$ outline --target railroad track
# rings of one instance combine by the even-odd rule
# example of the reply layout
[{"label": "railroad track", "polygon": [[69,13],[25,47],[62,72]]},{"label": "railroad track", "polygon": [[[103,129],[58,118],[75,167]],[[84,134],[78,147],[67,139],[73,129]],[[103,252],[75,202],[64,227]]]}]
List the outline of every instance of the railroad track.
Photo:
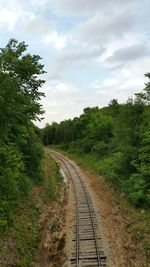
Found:
[{"label": "railroad track", "polygon": [[106,257],[102,249],[99,244],[99,239],[97,233],[97,225],[96,214],[93,206],[92,201],[85,184],[84,185],[84,180],[77,166],[72,162],[68,159],[62,155],[52,150],[48,150],[48,153],[64,167],[65,171],[72,181],[75,198],[75,216],[73,222],[74,223],[73,228],[73,241],[72,239],[74,250],[70,258],[70,265],[74,267],[106,267]]}]

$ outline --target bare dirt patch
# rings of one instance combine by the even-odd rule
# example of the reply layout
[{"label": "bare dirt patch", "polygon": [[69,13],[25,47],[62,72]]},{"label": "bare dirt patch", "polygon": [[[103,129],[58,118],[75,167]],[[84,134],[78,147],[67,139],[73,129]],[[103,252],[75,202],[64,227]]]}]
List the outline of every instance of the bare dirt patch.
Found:
[{"label": "bare dirt patch", "polygon": [[43,229],[41,233],[41,240],[39,246],[37,257],[37,261],[36,266],[40,267],[44,267],[57,266],[62,264],[64,260],[65,256],[63,252],[63,250],[65,242],[65,234],[64,230],[65,218],[65,208],[64,210],[65,200],[63,194],[62,195],[58,202],[50,206],[45,206],[43,214],[40,222],[43,226]]},{"label": "bare dirt patch", "polygon": [[64,252],[64,248],[65,242],[66,237],[64,229],[65,221],[65,208],[67,199],[66,196],[66,189],[64,185],[61,188],[59,195],[58,200],[50,204],[46,203],[42,204],[42,212],[41,217],[38,223],[42,225],[40,234],[39,239],[39,243],[36,257],[35,261],[34,266],[39,267],[56,267],[61,266],[64,262],[66,257]]}]

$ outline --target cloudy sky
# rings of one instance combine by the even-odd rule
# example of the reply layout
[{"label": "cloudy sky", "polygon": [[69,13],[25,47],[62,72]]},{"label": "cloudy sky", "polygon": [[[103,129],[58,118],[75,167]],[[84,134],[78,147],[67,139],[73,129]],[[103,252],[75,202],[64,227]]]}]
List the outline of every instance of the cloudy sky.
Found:
[{"label": "cloudy sky", "polygon": [[45,119],[38,125],[42,127],[46,122],[59,121],[77,116],[81,114],[84,107],[91,106],[103,106],[108,104],[111,99],[117,98],[119,102],[123,102],[135,93],[142,89],[146,80],[143,73],[150,72],[150,0],[29,0],[0,0],[0,47],[4,47],[10,38],[15,38],[20,41],[25,41],[29,46],[29,53],[38,54],[43,58],[42,62],[45,66],[47,73],[44,77],[46,82],[43,88],[46,96],[42,101],[45,111]]}]

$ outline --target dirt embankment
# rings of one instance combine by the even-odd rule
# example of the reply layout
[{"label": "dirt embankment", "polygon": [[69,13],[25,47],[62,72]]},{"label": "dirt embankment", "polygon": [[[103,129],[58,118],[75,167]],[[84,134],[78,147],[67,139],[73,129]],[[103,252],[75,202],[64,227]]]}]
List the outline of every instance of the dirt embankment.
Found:
[{"label": "dirt embankment", "polygon": [[50,206],[45,206],[43,214],[41,220],[41,224],[43,225],[43,229],[41,233],[41,241],[40,241],[37,255],[36,264],[37,267],[46,267],[57,266],[55,267],[61,266],[64,260],[65,254],[64,256],[63,250],[65,242],[65,233],[64,229],[65,219],[65,211],[66,199],[64,195],[65,194],[62,194],[58,202]]},{"label": "dirt embankment", "polygon": [[[66,233],[65,229],[66,219],[66,208],[68,197],[68,188],[65,183],[62,183],[59,189],[59,194],[57,197],[57,202],[56,200],[51,204],[45,204],[42,208],[42,215],[40,219],[40,223],[42,226],[42,230],[40,236],[40,240],[37,253],[35,266],[38,267],[55,267],[62,266],[65,260],[66,260],[66,256],[64,252],[64,248],[66,240]],[[45,166],[45,170],[49,175],[49,168],[46,164]]]},{"label": "dirt embankment", "polygon": [[13,267],[17,266],[38,267],[62,266],[64,261],[65,255],[63,250],[65,242],[65,210],[67,199],[66,186],[58,171],[58,166],[53,160],[46,156],[44,163],[44,167],[46,176],[44,177],[43,184],[38,186],[34,186],[25,200],[17,209],[14,215],[12,224],[8,232],[0,238],[0,267]]}]

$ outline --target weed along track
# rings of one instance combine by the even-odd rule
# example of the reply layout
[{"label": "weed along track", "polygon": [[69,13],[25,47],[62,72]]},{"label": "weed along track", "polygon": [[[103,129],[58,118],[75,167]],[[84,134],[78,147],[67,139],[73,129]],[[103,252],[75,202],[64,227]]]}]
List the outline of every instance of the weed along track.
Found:
[{"label": "weed along track", "polygon": [[93,205],[92,200],[88,192],[88,190],[85,184],[84,178],[80,172],[79,168],[71,161],[62,155],[54,151],[48,150],[48,153],[54,157],[54,159],[58,161],[65,169],[65,171],[72,182],[75,200],[75,212],[73,220],[73,236],[72,240],[73,244],[71,254],[69,257],[69,266],[78,267],[106,267],[106,257],[101,247],[99,235],[97,233],[98,226],[96,217],[96,213]]}]

